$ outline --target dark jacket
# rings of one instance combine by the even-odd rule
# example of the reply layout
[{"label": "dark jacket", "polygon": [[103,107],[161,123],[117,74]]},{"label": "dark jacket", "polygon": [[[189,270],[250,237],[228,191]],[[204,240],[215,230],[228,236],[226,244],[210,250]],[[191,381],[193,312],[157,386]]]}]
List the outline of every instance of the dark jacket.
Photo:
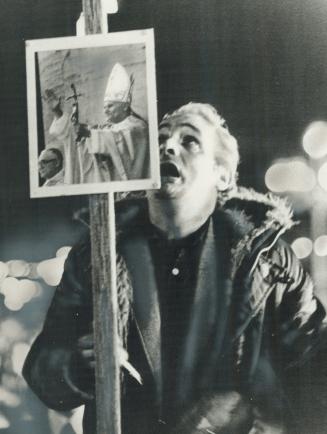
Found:
[{"label": "dark jacket", "polygon": [[[292,225],[290,212],[282,201],[242,189],[222,207],[218,207],[211,216],[199,263],[191,321],[184,350],[183,375],[175,381],[179,398],[188,406],[207,395],[218,391],[237,390],[268,418],[283,420],[287,425],[301,405],[295,401],[298,397],[296,381],[292,375],[315,354],[325,315],[324,309],[313,294],[313,284],[289,248],[279,237]],[[117,215],[119,230],[117,251],[126,265],[133,290],[128,346],[130,361],[143,377],[143,387],[128,375],[124,376],[122,405],[123,433],[158,433],[157,421],[160,417],[161,395],[160,313],[156,278],[147,237],[149,223],[146,201],[134,201],[120,204]],[[75,382],[72,355],[78,337],[90,332],[92,321],[92,304],[89,241],[73,248],[66,262],[64,274],[48,312],[43,330],[33,345],[25,363],[23,373],[30,386],[45,404],[57,410],[67,410],[85,403],[85,433],[94,434],[94,401],[88,392],[92,389],[92,379],[87,372],[83,382]]]}]

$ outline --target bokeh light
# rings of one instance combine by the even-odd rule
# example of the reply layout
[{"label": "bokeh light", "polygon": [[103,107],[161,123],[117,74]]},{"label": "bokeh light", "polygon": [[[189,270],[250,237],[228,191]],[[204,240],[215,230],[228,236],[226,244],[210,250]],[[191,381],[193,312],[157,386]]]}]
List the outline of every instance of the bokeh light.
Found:
[{"label": "bokeh light", "polygon": [[319,168],[318,173],[318,181],[321,187],[326,191],[327,191],[327,162],[326,162]]},{"label": "bokeh light", "polygon": [[19,283],[19,289],[21,297],[21,299],[25,304],[29,301],[34,297],[38,296],[41,292],[41,287],[39,283],[28,279],[21,279]]},{"label": "bokeh light", "polygon": [[304,149],[311,158],[318,159],[324,157],[327,153],[327,121],[315,121],[310,124],[307,128],[303,136],[303,140],[302,141]]},{"label": "bokeh light", "polygon": [[13,346],[11,358],[12,358],[12,364],[13,370],[16,374],[21,375],[23,365],[29,350],[29,345],[23,342],[18,342],[20,343],[17,343]]},{"label": "bokeh light", "polygon": [[65,258],[67,257],[69,253],[72,248],[71,246],[64,246],[57,250],[56,255],[56,257],[65,257]]},{"label": "bokeh light", "polygon": [[316,186],[316,178],[314,172],[303,159],[284,159],[275,162],[266,172],[265,179],[266,186],[272,191],[279,193],[286,192],[309,192]]},{"label": "bokeh light", "polygon": [[1,285],[0,292],[6,296],[17,289],[19,285],[19,280],[13,277],[6,277],[3,281]]},{"label": "bokeh light", "polygon": [[20,341],[25,338],[26,332],[20,322],[13,318],[6,318],[0,325],[0,336],[5,336],[8,340],[12,342]]},{"label": "bokeh light", "polygon": [[6,277],[7,277],[9,269],[8,270],[8,265],[5,263],[0,261],[0,282]]},{"label": "bokeh light", "polygon": [[10,427],[10,423],[9,421],[4,414],[0,413],[0,429],[6,429]]},{"label": "bokeh light", "polygon": [[14,408],[19,406],[21,401],[18,395],[8,390],[1,386],[0,387],[0,403],[6,405],[7,407]]},{"label": "bokeh light", "polygon": [[10,276],[17,277],[25,277],[29,275],[30,269],[30,265],[26,261],[20,260],[12,260],[7,262],[8,269],[8,273]]},{"label": "bokeh light", "polygon": [[25,303],[18,300],[16,300],[7,296],[4,301],[4,306],[5,304],[6,308],[12,311],[17,311],[21,310]]},{"label": "bokeh light", "polygon": [[303,259],[309,256],[312,252],[313,248],[313,244],[312,240],[306,237],[300,237],[293,241],[292,245],[291,246],[295,254],[299,259]]},{"label": "bokeh light", "polygon": [[9,349],[10,343],[7,337],[3,335],[0,335],[0,354],[5,354],[7,353]]},{"label": "bokeh light", "polygon": [[327,256],[327,235],[322,235],[317,238],[314,243],[314,251],[317,256]]},{"label": "bokeh light", "polygon": [[59,284],[61,278],[63,273],[64,263],[66,258],[64,256],[60,256],[60,257],[47,260],[40,262],[37,267],[37,271],[39,275],[47,284],[51,286],[55,286]]}]

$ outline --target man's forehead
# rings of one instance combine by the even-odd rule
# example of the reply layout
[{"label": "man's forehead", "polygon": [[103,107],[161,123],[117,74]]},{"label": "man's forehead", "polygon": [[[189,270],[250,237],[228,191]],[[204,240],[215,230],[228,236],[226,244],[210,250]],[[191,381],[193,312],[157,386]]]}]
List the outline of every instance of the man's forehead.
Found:
[{"label": "man's forehead", "polygon": [[198,113],[186,112],[185,113],[181,113],[170,115],[172,116],[167,116],[163,119],[159,125],[160,130],[165,128],[170,129],[182,128],[183,127],[192,129],[196,132],[201,133],[203,129],[209,126],[214,127],[213,123],[206,119]]}]

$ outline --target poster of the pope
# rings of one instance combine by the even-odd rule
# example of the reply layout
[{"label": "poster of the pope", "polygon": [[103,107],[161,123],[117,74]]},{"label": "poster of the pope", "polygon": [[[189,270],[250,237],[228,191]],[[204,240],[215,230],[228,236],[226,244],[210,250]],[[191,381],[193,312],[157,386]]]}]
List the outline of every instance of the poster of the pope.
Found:
[{"label": "poster of the pope", "polygon": [[145,30],[71,38],[60,38],[26,41],[26,55],[28,90],[28,102],[30,189],[31,197],[39,197],[151,189],[159,187],[159,166],[158,162],[156,96],[153,31]]}]

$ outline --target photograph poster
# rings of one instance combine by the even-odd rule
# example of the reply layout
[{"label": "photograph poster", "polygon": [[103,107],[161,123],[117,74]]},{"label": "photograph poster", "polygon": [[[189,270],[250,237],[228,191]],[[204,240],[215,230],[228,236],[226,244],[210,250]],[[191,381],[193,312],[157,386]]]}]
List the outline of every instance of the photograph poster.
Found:
[{"label": "photograph poster", "polygon": [[159,170],[157,141],[156,88],[154,48],[154,38],[152,29],[103,35],[26,41],[29,123],[30,176],[32,197],[140,190],[159,186]]}]

